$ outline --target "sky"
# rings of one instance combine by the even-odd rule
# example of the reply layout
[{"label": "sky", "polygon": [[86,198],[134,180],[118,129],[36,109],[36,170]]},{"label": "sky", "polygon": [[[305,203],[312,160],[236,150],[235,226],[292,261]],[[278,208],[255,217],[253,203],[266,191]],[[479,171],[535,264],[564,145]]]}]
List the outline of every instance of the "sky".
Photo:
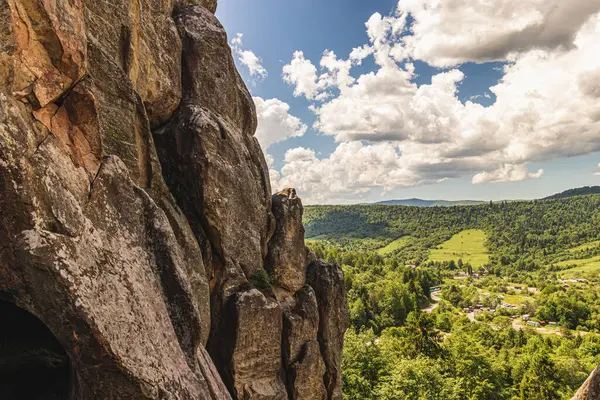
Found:
[{"label": "sky", "polygon": [[532,199],[583,185],[600,185],[600,0],[295,0],[220,0],[216,14],[226,29],[236,64],[255,101],[259,123],[256,135],[267,157],[273,191],[294,186],[305,204],[350,204],[417,197],[426,199],[475,200]]}]

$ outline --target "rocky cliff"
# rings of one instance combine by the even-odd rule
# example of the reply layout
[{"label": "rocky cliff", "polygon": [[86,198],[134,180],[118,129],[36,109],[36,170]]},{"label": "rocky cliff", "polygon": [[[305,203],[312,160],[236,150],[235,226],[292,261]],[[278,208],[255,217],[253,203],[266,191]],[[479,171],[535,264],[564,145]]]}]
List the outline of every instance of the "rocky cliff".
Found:
[{"label": "rocky cliff", "polygon": [[0,335],[0,399],[20,395],[34,399],[341,399],[341,351],[348,318],[342,269],[315,259],[304,245],[301,202],[292,188],[272,196],[264,156],[254,136],[257,121],[253,102],[235,67],[224,29],[214,15],[217,0],[0,0],[0,308],[3,318]]},{"label": "rocky cliff", "polygon": [[598,367],[590,376],[571,400],[596,400],[600,399],[600,367]]}]

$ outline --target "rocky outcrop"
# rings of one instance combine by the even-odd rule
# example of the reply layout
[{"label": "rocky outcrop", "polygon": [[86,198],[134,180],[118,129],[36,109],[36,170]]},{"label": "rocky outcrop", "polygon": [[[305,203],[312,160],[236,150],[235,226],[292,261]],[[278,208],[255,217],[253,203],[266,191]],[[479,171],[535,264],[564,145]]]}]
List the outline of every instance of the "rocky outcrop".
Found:
[{"label": "rocky outcrop", "polygon": [[286,399],[286,390],[282,375],[281,362],[282,310],[277,302],[264,296],[259,290],[251,288],[240,292],[230,298],[230,308],[226,314],[230,324],[223,324],[225,332],[229,331],[231,335],[224,347],[229,350],[230,358],[225,365],[226,370],[225,379],[232,389],[235,398],[244,399],[271,399],[275,400]]},{"label": "rocky outcrop", "polygon": [[210,241],[213,259],[218,266],[214,272],[226,274],[216,278],[215,284],[237,277],[249,277],[262,270],[268,241],[274,229],[267,166],[257,141],[253,135],[256,128],[256,112],[251,97],[236,70],[224,30],[212,13],[200,6],[180,7],[176,19],[184,45],[183,58],[184,79],[187,83],[181,105],[169,123],[154,132],[166,179],[179,203],[191,222],[199,238],[207,237]]},{"label": "rocky outcrop", "polygon": [[294,299],[284,314],[283,359],[287,374],[289,397],[293,399],[327,399],[327,393],[324,382],[325,367],[318,343],[319,319],[318,303],[315,292],[310,286],[306,285],[294,295]]},{"label": "rocky outcrop", "polygon": [[590,376],[571,400],[595,400],[600,399],[600,366],[595,370],[594,370]]},{"label": "rocky outcrop", "polygon": [[340,391],[339,366],[343,334],[348,320],[340,267],[313,262],[310,268],[302,224],[302,205],[293,188],[271,197],[267,165],[255,137],[256,114],[252,100],[235,67],[224,29],[214,15],[216,0],[129,0],[114,2],[83,0],[0,0],[0,301],[11,302],[41,321],[62,348],[60,366],[68,365],[71,397],[85,399],[314,399],[337,398]]},{"label": "rocky outcrop", "polygon": [[293,292],[299,290],[305,284],[308,255],[306,251],[301,251],[304,247],[304,228],[302,224],[303,206],[294,189],[286,189],[273,196],[273,201],[272,211],[277,222],[275,232],[270,242],[266,268],[276,281],[278,285],[285,289]]},{"label": "rocky outcrop", "polygon": [[314,289],[318,299],[319,321],[318,339],[326,366],[325,383],[330,399],[342,399],[342,376],[341,365],[344,334],[348,327],[349,317],[343,272],[339,266],[326,263],[320,260],[315,260],[309,265],[307,283]]}]

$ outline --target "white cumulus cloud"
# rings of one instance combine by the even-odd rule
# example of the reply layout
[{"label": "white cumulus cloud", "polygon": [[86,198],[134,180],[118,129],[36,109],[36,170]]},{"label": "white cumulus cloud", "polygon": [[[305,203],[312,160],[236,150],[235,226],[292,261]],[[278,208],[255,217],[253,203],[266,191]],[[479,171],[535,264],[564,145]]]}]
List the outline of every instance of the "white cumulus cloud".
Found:
[{"label": "white cumulus cloud", "polygon": [[[469,61],[479,62],[504,60],[516,53],[521,53],[536,49],[550,50],[571,48],[578,32],[590,16],[600,11],[600,0],[580,0],[574,1],[552,0],[411,0],[399,2],[397,12],[404,29],[409,29],[411,34],[403,37],[400,42],[411,57],[425,61],[434,66],[445,67],[457,65]],[[407,16],[411,16],[414,21],[410,26]]]},{"label": "white cumulus cloud", "polygon": [[253,51],[243,49],[243,34],[239,33],[231,40],[231,46],[234,54],[238,59],[240,63],[247,67],[251,78],[255,78],[259,80],[264,80],[269,74],[262,64],[262,59],[256,55]]},{"label": "white cumulus cloud", "polygon": [[307,130],[307,126],[301,122],[299,118],[289,114],[290,107],[287,103],[275,98],[266,100],[259,97],[252,97],[256,106],[258,121],[258,127],[255,135],[264,150],[267,150],[272,144],[286,140],[293,137],[303,136]]},{"label": "white cumulus cloud", "polygon": [[509,182],[520,181],[528,179],[535,179],[541,177],[544,172],[543,168],[534,173],[529,172],[524,165],[515,165],[507,164],[491,172],[483,172],[475,175],[472,179],[473,184],[491,183],[500,182]]},{"label": "white cumulus cloud", "polygon": [[[303,149],[304,158],[291,157],[284,162],[280,177],[315,201],[344,201],[353,196],[364,196],[371,192],[435,182],[450,178],[468,177],[475,183],[515,181],[542,177],[543,170],[529,171],[526,165],[600,151],[600,0],[569,2],[554,0],[404,0],[399,2],[397,13],[390,16],[375,14],[365,23],[369,42],[356,48],[344,59],[326,50],[317,67],[298,50],[284,70],[284,80],[294,87],[294,94],[314,101],[310,108],[317,117],[314,127],[323,134],[332,136],[339,144],[332,154],[321,159]],[[463,62],[483,62],[492,60],[504,61],[503,76],[498,83],[482,92],[480,96],[495,97],[495,103],[486,107],[471,101],[461,101],[458,94],[465,75],[459,67]],[[449,67],[434,74],[429,84],[417,85],[413,59],[435,66]],[[377,64],[375,70],[356,76],[352,74],[352,68],[371,55]]]},{"label": "white cumulus cloud", "polygon": [[284,81],[291,85],[295,86],[294,93],[295,96],[304,96],[310,100],[314,99],[319,90],[318,85],[317,70],[310,60],[305,59],[303,51],[296,51],[293,55],[291,62],[283,67],[283,77]]}]

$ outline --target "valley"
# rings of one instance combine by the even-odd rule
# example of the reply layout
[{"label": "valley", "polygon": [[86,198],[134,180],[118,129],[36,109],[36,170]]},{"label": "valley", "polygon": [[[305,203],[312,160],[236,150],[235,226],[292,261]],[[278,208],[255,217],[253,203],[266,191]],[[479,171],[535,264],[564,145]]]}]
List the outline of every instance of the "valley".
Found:
[{"label": "valley", "polygon": [[600,195],[588,195],[556,199],[466,206],[420,208],[394,205],[318,206],[305,208],[305,224],[309,245],[318,257],[340,264],[344,270],[350,310],[351,328],[347,333],[343,364],[344,394],[349,399],[394,398],[453,399],[534,399],[544,386],[552,389],[551,399],[569,399],[600,361]]}]

